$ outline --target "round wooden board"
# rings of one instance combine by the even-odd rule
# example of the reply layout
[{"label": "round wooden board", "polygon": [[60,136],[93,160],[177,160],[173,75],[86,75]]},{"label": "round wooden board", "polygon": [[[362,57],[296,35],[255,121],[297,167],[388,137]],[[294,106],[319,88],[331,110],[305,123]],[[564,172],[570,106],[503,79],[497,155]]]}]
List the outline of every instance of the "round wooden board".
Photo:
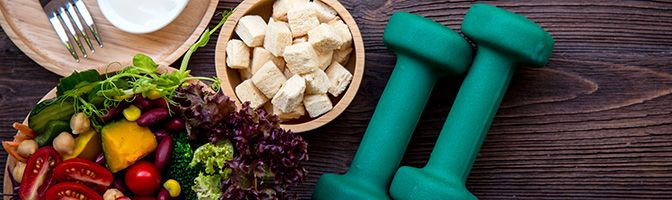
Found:
[{"label": "round wooden board", "polygon": [[[281,123],[281,127],[299,133],[316,129],[330,122],[344,112],[354,98],[358,91],[363,77],[365,60],[365,54],[364,45],[361,33],[354,19],[345,7],[336,0],[323,0],[324,3],[334,8],[345,23],[350,29],[353,39],[353,43],[354,49],[349,61],[344,67],[349,70],[353,77],[347,91],[336,98],[329,96],[334,106],[332,110],[317,118],[311,119],[306,115],[301,118]],[[215,64],[217,76],[222,80],[222,91],[228,96],[235,100],[236,104],[240,106],[242,104],[235,93],[235,87],[242,82],[240,75],[237,70],[226,67],[226,46],[229,39],[238,38],[234,31],[236,25],[239,19],[246,15],[260,15],[264,20],[268,20],[271,15],[274,0],[245,0],[238,5],[222,27],[217,43],[215,53]]]},{"label": "round wooden board", "polygon": [[[95,48],[95,53],[90,53],[88,58],[81,58],[79,63],[74,60],[60,41],[48,20],[38,1],[14,0],[0,0],[0,25],[15,45],[33,60],[45,68],[62,76],[66,76],[76,70],[81,71],[102,66],[106,66],[110,63],[115,62],[130,63],[130,58],[137,53],[142,53],[152,57],[159,65],[169,65],[182,56],[185,51],[197,40],[209,23],[217,7],[219,0],[191,0],[182,13],[170,24],[156,32],[145,34],[132,34],[121,31],[112,25],[101,13],[96,0],[83,0],[91,13],[102,39],[104,47],[100,48],[93,41]],[[77,50],[80,57],[82,53]]]}]

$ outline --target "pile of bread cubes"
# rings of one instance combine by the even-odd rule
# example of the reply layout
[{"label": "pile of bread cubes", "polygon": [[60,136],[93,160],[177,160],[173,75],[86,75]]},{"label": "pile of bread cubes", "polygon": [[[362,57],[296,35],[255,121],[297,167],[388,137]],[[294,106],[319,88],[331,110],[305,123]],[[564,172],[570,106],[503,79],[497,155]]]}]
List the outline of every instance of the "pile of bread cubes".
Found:
[{"label": "pile of bread cubes", "polygon": [[228,67],[239,71],[242,82],[235,87],[235,93],[241,102],[250,102],[250,106],[256,109],[263,106],[266,110],[275,114],[283,121],[287,121],[300,118],[307,113],[311,118],[315,118],[331,110],[333,106],[329,96],[337,97],[345,91],[352,79],[352,74],[344,67],[350,59],[350,55],[353,50],[352,36],[348,26],[344,23],[333,8],[318,0],[277,0],[273,5],[272,17],[267,22],[259,15],[248,15],[241,18],[235,28],[235,32],[240,39],[232,39],[228,41],[226,48],[226,62]]}]

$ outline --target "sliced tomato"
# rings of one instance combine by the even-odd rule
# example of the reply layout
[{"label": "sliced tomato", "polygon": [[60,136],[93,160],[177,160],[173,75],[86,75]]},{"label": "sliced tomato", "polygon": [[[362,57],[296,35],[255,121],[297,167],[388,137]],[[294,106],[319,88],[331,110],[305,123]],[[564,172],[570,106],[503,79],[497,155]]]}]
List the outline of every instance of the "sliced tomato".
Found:
[{"label": "sliced tomato", "polygon": [[102,196],[92,189],[84,185],[79,183],[69,182],[63,182],[55,185],[49,188],[46,192],[46,200],[68,200],[72,199],[85,200],[103,200]]},{"label": "sliced tomato", "polygon": [[131,200],[129,197],[123,196],[124,197],[119,197],[115,199],[117,200]]},{"label": "sliced tomato", "polygon": [[25,200],[44,199],[45,197],[45,193],[49,187],[55,183],[53,175],[53,170],[55,166],[61,163],[61,156],[52,146],[46,146],[41,148],[30,157],[27,162],[26,168],[24,172],[20,186],[19,193],[20,198]]},{"label": "sliced tomato", "polygon": [[80,182],[95,189],[100,192],[104,192],[110,185],[114,179],[112,173],[105,168],[91,161],[79,158],[74,158],[65,161],[55,167],[54,172],[56,180],[63,182],[66,181]]},{"label": "sliced tomato", "polygon": [[147,196],[142,196],[140,197],[133,197],[132,200],[156,200],[156,198],[155,197]]}]

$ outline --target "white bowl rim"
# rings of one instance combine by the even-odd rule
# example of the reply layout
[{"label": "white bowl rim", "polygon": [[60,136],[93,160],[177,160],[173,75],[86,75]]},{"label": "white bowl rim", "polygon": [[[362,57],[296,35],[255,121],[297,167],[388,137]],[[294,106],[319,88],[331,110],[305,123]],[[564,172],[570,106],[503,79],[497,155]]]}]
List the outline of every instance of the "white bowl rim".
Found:
[{"label": "white bowl rim", "polygon": [[109,5],[109,1],[116,1],[114,0],[97,0],[98,6],[101,12],[106,19],[113,25],[119,29],[126,32],[134,34],[142,34],[154,32],[166,26],[176,19],[182,12],[186,7],[190,0],[181,0],[177,1],[178,5],[172,10],[166,14],[166,16],[162,22],[150,27],[145,27],[137,28],[138,26],[134,24],[129,23],[125,20],[121,19],[118,13]]}]

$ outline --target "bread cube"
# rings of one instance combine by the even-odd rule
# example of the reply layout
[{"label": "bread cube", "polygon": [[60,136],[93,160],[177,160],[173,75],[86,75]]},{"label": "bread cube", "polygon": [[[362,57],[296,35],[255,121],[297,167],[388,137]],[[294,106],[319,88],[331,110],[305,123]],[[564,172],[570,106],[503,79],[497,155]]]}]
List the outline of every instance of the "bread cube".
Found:
[{"label": "bread cube", "polygon": [[236,39],[232,39],[227,42],[226,51],[226,62],[228,67],[235,69],[248,69],[250,64],[250,51],[248,47],[240,40]]},{"label": "bread cube", "polygon": [[283,56],[286,62],[286,67],[294,74],[304,74],[316,69],[320,66],[320,58],[317,51],[308,43],[300,43],[288,46],[284,49],[284,54]]},{"label": "bread cube", "polygon": [[285,48],[286,47],[292,44],[292,34],[287,23],[271,19],[267,27],[265,36],[264,41],[263,47],[270,52],[276,57],[282,56]]},{"label": "bread cube", "polygon": [[318,56],[318,68],[321,68],[319,69],[324,70],[331,64],[334,51],[316,51]]},{"label": "bread cube", "polygon": [[275,95],[283,84],[287,80],[282,72],[277,67],[272,61],[269,61],[263,65],[256,73],[254,73],[251,79],[256,87],[263,93],[266,97],[271,98]]},{"label": "bread cube", "polygon": [[294,44],[301,43],[309,41],[308,40],[308,36],[306,35],[307,36],[297,37],[299,38],[294,38],[293,42],[291,43]]},{"label": "bread cube", "polygon": [[330,21],[336,18],[337,14],[336,10],[335,10],[330,6],[319,0],[315,0],[311,3],[315,5],[315,7],[317,14],[318,19],[321,23],[325,23]]},{"label": "bread cube", "polygon": [[352,46],[352,42],[353,40],[352,35],[349,28],[343,21],[339,19],[340,20],[332,20],[330,23],[333,27],[335,31],[335,34],[339,35],[344,42],[339,49],[347,48],[348,47]]},{"label": "bread cube", "polygon": [[314,95],[306,95],[304,99],[303,98],[303,103],[308,113],[311,118],[315,118],[329,111],[333,108],[332,102],[326,94],[318,94]]},{"label": "bread cube", "polygon": [[349,84],[352,80],[352,75],[347,69],[337,62],[333,62],[330,66],[325,72],[332,83],[333,84],[331,88],[327,91],[335,97],[338,97],[342,92],[346,90]]},{"label": "bread cube", "polygon": [[306,93],[309,94],[326,94],[329,88],[330,88],[334,85],[333,84],[329,79],[327,75],[324,71],[320,70],[315,70],[311,72],[303,75],[302,76],[306,82]]},{"label": "bread cube", "polygon": [[347,48],[336,50],[334,51],[332,59],[332,62],[337,62],[340,64],[345,66],[349,62],[351,53],[352,53],[353,49],[352,47],[347,47]]},{"label": "bread cube", "polygon": [[285,61],[283,57],[273,57],[272,56],[271,61],[273,61],[276,66],[277,67],[282,71],[284,71],[285,67]]},{"label": "bread cube", "polygon": [[240,77],[241,80],[246,80],[251,78],[253,74],[250,71],[250,69],[240,69],[238,70]]},{"label": "bread cube", "polygon": [[283,112],[291,112],[294,110],[302,103],[306,86],[305,81],[302,77],[298,75],[294,75],[288,80],[285,83],[276,94],[271,101],[274,107],[278,109]]},{"label": "bread cube", "polygon": [[272,104],[268,104],[266,105],[270,105],[272,113],[278,116],[278,118],[282,121],[288,121],[293,119],[297,119],[306,114],[306,111],[304,106],[302,102],[300,105],[290,112],[283,112],[276,107],[277,106],[272,106]]},{"label": "bread cube", "polygon": [[288,68],[286,68],[283,70],[283,74],[284,74],[286,78],[291,78],[294,74],[291,72],[290,72]]},{"label": "bread cube", "polygon": [[265,104],[268,100],[265,95],[260,92],[254,85],[251,80],[245,80],[237,86],[236,86],[235,90],[236,94],[241,102],[250,102],[250,106],[254,109],[256,109],[260,107]]},{"label": "bread cube", "polygon": [[315,11],[315,7],[308,4],[304,4],[306,5],[295,7],[290,9],[287,14],[289,26],[292,33],[293,37],[298,37],[306,35],[308,31],[318,26],[320,23],[317,17],[317,12]]},{"label": "bread cube", "polygon": [[277,0],[273,5],[272,18],[273,18],[280,21],[287,21],[287,14],[290,9],[293,8],[309,3],[309,0]]},{"label": "bread cube", "polygon": [[264,41],[267,25],[265,21],[260,16],[256,15],[248,15],[240,18],[237,25],[235,29],[236,34],[240,37],[245,44],[250,47],[255,47],[262,46]]},{"label": "bread cube", "polygon": [[313,46],[316,50],[325,52],[334,50],[339,49],[345,42],[344,38],[342,38],[334,27],[334,26],[323,23],[308,32],[308,36],[309,40],[308,40]]}]

